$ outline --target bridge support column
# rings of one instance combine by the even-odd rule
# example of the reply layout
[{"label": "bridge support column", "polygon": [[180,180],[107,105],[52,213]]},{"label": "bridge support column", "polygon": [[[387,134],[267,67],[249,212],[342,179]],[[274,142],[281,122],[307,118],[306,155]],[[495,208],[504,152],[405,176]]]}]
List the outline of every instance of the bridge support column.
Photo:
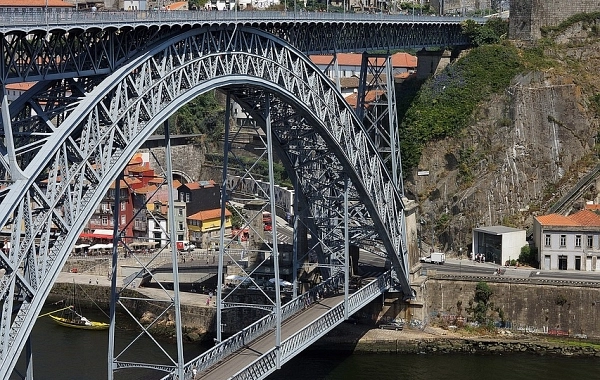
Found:
[{"label": "bridge support column", "polygon": [[222,177],[221,192],[221,208],[219,242],[218,252],[219,256],[218,265],[218,272],[216,296],[217,310],[217,325],[216,323],[217,342],[222,342],[222,316],[223,308],[222,303],[223,297],[222,293],[223,289],[223,270],[224,258],[225,236],[225,212],[227,201],[227,179],[228,163],[230,147],[230,124],[231,102],[231,95],[228,90],[226,100],[224,131],[224,152]]},{"label": "bridge support column", "polygon": [[343,207],[344,207],[344,256],[345,261],[344,270],[344,318],[347,320],[349,317],[349,306],[348,302],[349,296],[349,285],[350,267],[349,269],[350,261],[350,251],[349,228],[348,210],[349,184],[349,180],[347,176],[345,176],[344,181]]},{"label": "bridge support column", "polygon": [[109,309],[110,318],[109,333],[108,356],[108,380],[114,379],[114,371],[118,368],[115,364],[115,343],[116,321],[116,309],[117,301],[119,296],[116,285],[117,276],[118,254],[119,230],[120,192],[120,184],[123,178],[123,172],[121,172],[116,179],[115,188],[115,196],[113,204],[113,237],[112,241],[113,245],[112,252],[111,285],[110,310]]},{"label": "bridge support column", "polygon": [[269,179],[269,189],[270,209],[272,221],[272,249],[274,270],[275,298],[276,328],[275,345],[277,349],[277,360],[276,369],[281,368],[281,326],[282,320],[281,297],[281,282],[279,266],[279,260],[277,238],[277,230],[276,215],[274,173],[274,161],[272,128],[271,119],[271,109],[270,94],[266,98],[265,113],[268,163]]},{"label": "bridge support column", "polygon": [[29,336],[26,342],[26,356],[25,358],[26,362],[26,366],[25,379],[28,380],[33,380],[33,353],[32,348],[31,339]]},{"label": "bridge support column", "polygon": [[[179,281],[178,258],[178,251],[176,245],[177,238],[176,223],[172,222],[169,227],[169,231],[170,245],[172,257],[173,289],[173,298],[175,319],[177,350],[177,359],[176,368],[174,372],[177,373],[178,379],[184,379],[184,369],[185,363],[183,351],[183,338]],[[173,194],[173,178],[170,133],[168,118],[164,123],[166,154],[166,173],[168,190],[168,221],[175,221],[175,200]]]}]

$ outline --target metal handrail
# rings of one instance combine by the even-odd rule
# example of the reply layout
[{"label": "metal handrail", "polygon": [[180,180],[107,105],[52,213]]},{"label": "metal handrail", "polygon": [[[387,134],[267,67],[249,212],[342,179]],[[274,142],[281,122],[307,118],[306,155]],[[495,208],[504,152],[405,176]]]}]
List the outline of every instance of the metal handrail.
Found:
[{"label": "metal handrail", "polygon": [[[116,25],[136,25],[182,23],[197,23],[234,22],[238,23],[257,22],[263,23],[274,22],[374,22],[455,24],[459,24],[469,18],[457,17],[406,15],[400,14],[384,14],[311,12],[249,11],[230,12],[222,11],[107,11],[90,12],[70,11],[30,11],[26,12],[11,10],[0,10],[0,31],[5,31],[24,28],[29,29],[46,30],[58,28],[74,29],[78,27]],[[470,18],[477,22],[484,23],[486,19],[480,18]]]}]

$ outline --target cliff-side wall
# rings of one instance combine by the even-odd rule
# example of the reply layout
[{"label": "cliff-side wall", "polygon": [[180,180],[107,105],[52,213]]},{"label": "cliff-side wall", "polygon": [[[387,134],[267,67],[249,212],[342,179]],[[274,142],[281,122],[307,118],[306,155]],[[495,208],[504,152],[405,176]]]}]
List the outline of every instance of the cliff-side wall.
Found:
[{"label": "cliff-side wall", "polygon": [[[570,189],[565,177],[575,169],[586,172],[580,161],[594,148],[598,120],[588,117],[588,99],[578,79],[569,75],[535,72],[516,78],[504,94],[496,97],[473,116],[473,124],[456,137],[433,142],[424,148],[419,165],[420,170],[428,170],[428,176],[414,176],[407,183],[408,192],[415,192],[413,197],[420,200],[420,214],[425,223],[421,235],[427,244],[431,244],[431,236],[435,233],[434,242],[440,249],[467,252],[470,248],[472,229],[479,226],[511,223],[526,226],[531,224],[531,220],[510,219],[517,215],[527,218],[527,211],[534,207],[543,210],[555,200],[546,197],[562,195],[563,189],[553,184],[566,183],[565,191]],[[452,218],[446,229],[429,231],[443,212]],[[461,168],[468,168],[470,179],[465,173]]]},{"label": "cliff-side wall", "polygon": [[[600,336],[600,284],[579,284],[575,282],[554,282],[530,284],[526,281],[508,278],[500,279],[492,278],[488,280],[475,278],[453,279],[438,277],[427,279],[424,289],[426,322],[445,321],[453,325],[455,317],[470,315],[467,310],[474,297],[476,287],[479,281],[485,281],[493,292],[490,301],[495,309],[502,310],[504,318],[513,328],[525,330],[529,332],[547,332],[554,330],[572,335],[583,334],[590,336]],[[499,312],[491,312],[490,317],[497,322],[501,319]]]},{"label": "cliff-side wall", "polygon": [[510,15],[509,38],[519,40],[535,40],[541,38],[541,28],[545,26],[556,26],[572,15],[580,13],[600,11],[600,3],[596,0],[580,0],[576,1],[560,0],[510,0]]}]

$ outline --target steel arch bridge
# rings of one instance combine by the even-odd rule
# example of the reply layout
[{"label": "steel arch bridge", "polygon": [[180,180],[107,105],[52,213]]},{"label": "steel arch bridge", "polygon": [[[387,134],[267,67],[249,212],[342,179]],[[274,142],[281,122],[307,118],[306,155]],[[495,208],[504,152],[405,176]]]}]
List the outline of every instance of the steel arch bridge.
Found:
[{"label": "steel arch bridge", "polygon": [[[319,253],[347,265],[343,252],[348,243],[357,244],[377,240],[383,249],[379,253],[392,262],[394,280],[406,295],[412,293],[407,278],[407,259],[401,194],[377,148],[365,128],[331,81],[310,62],[304,53],[335,50],[335,43],[324,49],[313,43],[314,24],[307,23],[305,29],[283,28],[278,23],[264,24],[262,30],[248,25],[209,23],[205,26],[124,28],[58,29],[49,34],[26,28],[2,34],[3,60],[1,64],[3,85],[28,80],[38,83],[9,106],[5,94],[2,103],[3,146],[0,173],[2,179],[0,220],[3,230],[10,230],[10,249],[0,254],[0,297],[2,301],[0,320],[0,373],[5,378],[13,370],[46,298],[82,229],[111,184],[115,180],[144,141],[180,107],[201,93],[219,88],[240,104],[267,133],[269,144],[276,151],[296,184],[300,202],[309,216],[308,227],[320,242]],[[370,44],[355,28],[346,40],[348,49]],[[180,362],[163,370],[172,371],[178,379],[189,376],[189,368]],[[288,40],[306,42],[299,51]],[[137,364],[116,363],[115,368],[137,367]],[[325,40],[330,42],[341,36],[337,33]],[[445,38],[436,44],[445,46],[450,42]],[[458,36],[456,44],[465,43]]]}]

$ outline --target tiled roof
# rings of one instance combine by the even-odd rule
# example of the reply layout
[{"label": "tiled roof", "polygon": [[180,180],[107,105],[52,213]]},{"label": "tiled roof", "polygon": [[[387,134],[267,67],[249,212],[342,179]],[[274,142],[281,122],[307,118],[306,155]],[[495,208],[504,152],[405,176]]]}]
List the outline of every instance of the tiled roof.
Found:
[{"label": "tiled roof", "polygon": [[[201,211],[189,216],[188,215],[188,219],[203,221],[205,220],[219,218],[221,214],[221,210],[222,209],[218,208],[217,209],[213,209],[209,210]],[[232,216],[231,212],[227,209],[225,209],[225,216]]]},{"label": "tiled roof", "polygon": [[[409,54],[400,52],[392,55],[392,67],[417,68],[417,58]],[[352,53],[338,53],[337,56],[338,66],[360,66],[362,62],[362,54]],[[313,63],[320,65],[329,65],[332,61],[332,55],[311,55],[310,58]],[[383,59],[372,58],[369,60],[373,63],[383,64]]]},{"label": "tiled roof", "polygon": [[212,180],[208,180],[210,181],[201,181],[189,183],[184,184],[191,190],[193,190],[203,188],[214,187],[216,183]]},{"label": "tiled roof", "polygon": [[137,194],[146,194],[153,193],[156,191],[157,187],[158,186],[150,185],[149,186],[141,187],[135,190],[134,192]]},{"label": "tiled roof", "polygon": [[542,226],[569,227],[600,227],[600,216],[592,211],[583,209],[574,214],[567,216],[556,214],[552,214],[535,217]]},{"label": "tiled roof", "polygon": [[565,216],[557,214],[550,214],[536,217],[539,223],[544,226],[579,226],[579,224],[573,220]]},{"label": "tiled roof", "polygon": [[[6,84],[6,89],[9,90],[25,91],[30,89],[37,82],[23,82],[19,83],[14,83]],[[1,3],[2,0],[0,0]]]},{"label": "tiled roof", "polygon": [[142,172],[151,170],[151,169],[143,165],[136,165],[127,168],[128,172],[135,173],[142,173]]},{"label": "tiled roof", "polygon": [[[128,188],[127,184],[125,180],[121,180],[123,181],[119,181],[119,187],[120,189],[124,189]],[[115,189],[117,181],[113,181],[110,186],[110,189]]]},{"label": "tiled roof", "polygon": [[168,4],[168,9],[171,10],[188,10],[188,3],[187,1],[183,1],[181,2],[176,2],[169,5]]},{"label": "tiled roof", "polygon": [[587,210],[600,210],[600,204],[585,204],[584,208]]},{"label": "tiled roof", "polygon": [[36,7],[40,8],[47,7],[74,7],[74,4],[69,3],[65,1],[59,0],[0,0],[0,7],[26,8],[31,7]]},{"label": "tiled roof", "polygon": [[138,165],[143,164],[143,158],[140,153],[136,153],[131,160],[130,159],[129,165]]},{"label": "tiled roof", "polygon": [[569,218],[577,223],[582,226],[600,227],[600,218],[597,214],[592,211],[588,210],[581,210],[576,213],[569,216]]}]

